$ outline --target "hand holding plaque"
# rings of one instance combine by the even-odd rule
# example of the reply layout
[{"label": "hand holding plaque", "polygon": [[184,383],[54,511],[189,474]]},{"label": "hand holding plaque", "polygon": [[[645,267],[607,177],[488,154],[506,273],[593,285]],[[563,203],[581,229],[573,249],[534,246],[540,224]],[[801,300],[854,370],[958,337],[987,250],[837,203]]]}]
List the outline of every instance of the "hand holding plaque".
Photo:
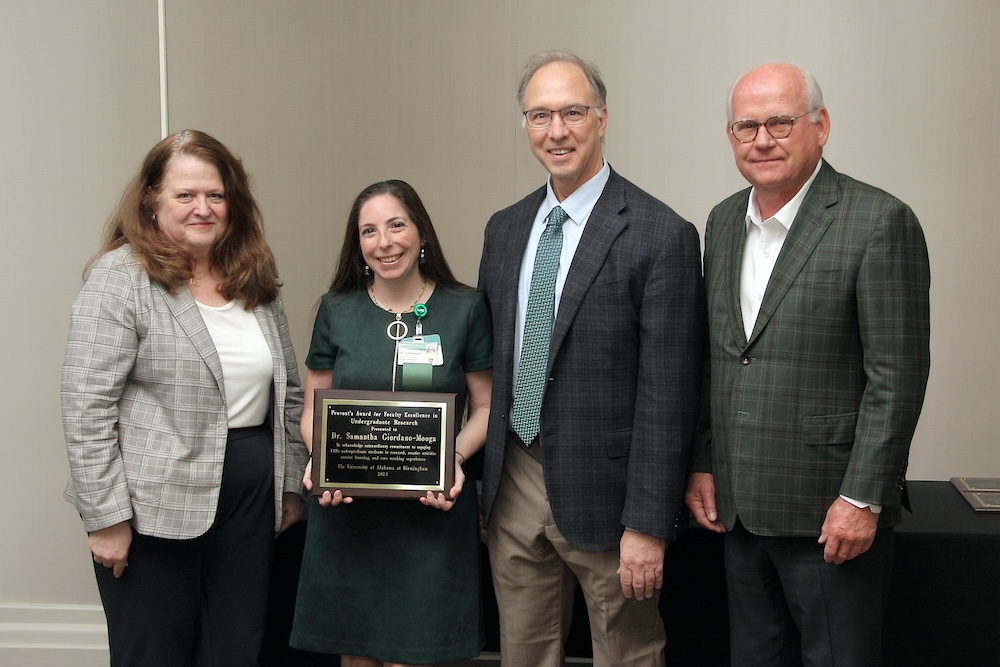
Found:
[{"label": "hand holding plaque", "polygon": [[338,490],[348,497],[416,498],[424,496],[427,492],[448,494],[454,482],[455,448],[454,415],[456,395],[443,393],[355,391],[326,389],[315,391],[312,458],[312,494],[317,495]]}]

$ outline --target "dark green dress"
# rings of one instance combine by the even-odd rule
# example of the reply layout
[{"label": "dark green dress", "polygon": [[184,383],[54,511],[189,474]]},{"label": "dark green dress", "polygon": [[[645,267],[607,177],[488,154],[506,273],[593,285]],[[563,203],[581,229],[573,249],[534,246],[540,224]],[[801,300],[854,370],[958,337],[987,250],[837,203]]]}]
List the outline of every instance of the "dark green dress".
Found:
[{"label": "dark green dress", "polygon": [[[448,512],[424,506],[416,499],[388,500],[357,498],[352,504],[325,508],[311,501],[291,645],[315,652],[364,656],[394,662],[425,664],[459,660],[478,655],[483,645],[479,572],[478,514],[474,481],[469,480],[454,507]],[[391,387],[394,343],[386,336],[386,325],[395,317],[374,305],[364,291],[324,295],[317,314],[306,366],[314,371],[332,369],[333,389],[385,390]],[[457,393],[456,420],[460,421],[467,397],[465,373],[492,368],[492,333],[488,311],[480,293],[437,286],[426,304],[428,311],[423,320],[423,334],[440,334],[444,363],[434,367],[431,391]],[[412,337],[416,325],[413,313],[402,315]],[[403,389],[398,372],[396,390]]]}]

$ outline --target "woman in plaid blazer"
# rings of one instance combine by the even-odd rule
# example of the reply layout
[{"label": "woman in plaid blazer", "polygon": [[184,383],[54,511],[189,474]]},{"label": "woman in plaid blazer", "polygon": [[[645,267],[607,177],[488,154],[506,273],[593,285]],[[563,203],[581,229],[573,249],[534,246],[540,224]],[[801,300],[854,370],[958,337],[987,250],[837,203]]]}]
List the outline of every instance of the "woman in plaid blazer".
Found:
[{"label": "woman in plaid blazer", "polygon": [[107,618],[113,665],[256,665],[266,611],[268,576],[274,534],[299,518],[303,502],[299,495],[306,454],[298,429],[303,394],[281,300],[274,258],[263,237],[260,213],[241,162],[213,137],[190,129],[162,140],[151,150],[110,218],[103,251],[86,269],[85,282],[73,306],[62,380],[63,418],[71,475],[66,494],[83,519]]}]

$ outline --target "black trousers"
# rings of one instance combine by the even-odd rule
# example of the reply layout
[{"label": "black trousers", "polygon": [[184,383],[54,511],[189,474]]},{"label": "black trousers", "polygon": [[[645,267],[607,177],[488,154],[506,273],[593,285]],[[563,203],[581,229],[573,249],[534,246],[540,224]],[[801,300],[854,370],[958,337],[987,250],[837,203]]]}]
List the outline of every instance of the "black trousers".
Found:
[{"label": "black trousers", "polygon": [[730,613],[731,643],[731,664],[735,667],[799,667],[854,667],[877,666],[881,660],[881,634],[892,567],[893,531],[889,528],[878,530],[870,551],[840,565],[824,562],[822,546],[812,537],[765,537],[752,534],[738,521],[725,540],[725,564]]},{"label": "black trousers", "polygon": [[107,618],[112,667],[174,667],[239,667],[257,665],[267,608],[269,571],[274,542],[273,469],[273,436],[269,426],[230,430],[215,524],[203,536],[189,540],[174,540],[145,536],[134,532],[127,566],[121,578],[115,579],[110,569],[94,564],[98,585]]}]

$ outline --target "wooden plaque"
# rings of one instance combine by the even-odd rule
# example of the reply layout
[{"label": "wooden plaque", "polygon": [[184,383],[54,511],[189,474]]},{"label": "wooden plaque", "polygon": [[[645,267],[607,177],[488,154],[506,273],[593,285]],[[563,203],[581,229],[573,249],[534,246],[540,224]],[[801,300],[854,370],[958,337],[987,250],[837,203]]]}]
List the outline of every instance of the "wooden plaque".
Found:
[{"label": "wooden plaque", "polygon": [[455,449],[454,428],[456,394],[446,393],[357,391],[325,389],[315,391],[312,458],[313,495],[340,489],[346,497],[413,498],[424,496],[428,491],[447,494],[454,482]]}]

